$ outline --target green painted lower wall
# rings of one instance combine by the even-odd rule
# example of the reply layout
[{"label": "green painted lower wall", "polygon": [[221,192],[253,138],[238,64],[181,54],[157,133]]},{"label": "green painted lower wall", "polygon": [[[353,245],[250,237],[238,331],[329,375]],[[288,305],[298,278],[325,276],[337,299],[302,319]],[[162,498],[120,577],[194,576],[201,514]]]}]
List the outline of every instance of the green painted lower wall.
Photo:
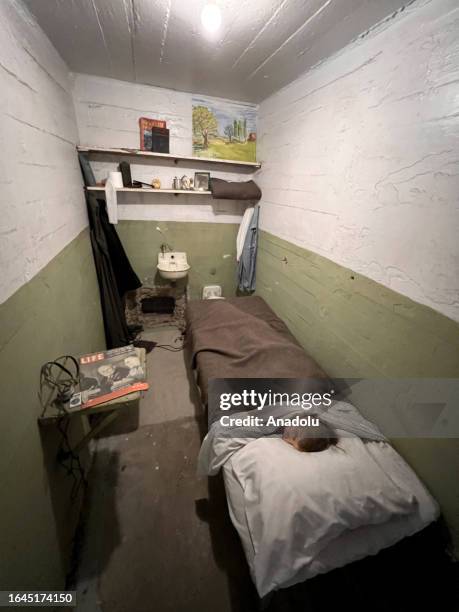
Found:
[{"label": "green painted lower wall", "polygon": [[296,336],[333,376],[362,377],[457,377],[459,370],[459,324],[425,306],[419,304],[371,280],[318,255],[261,231],[257,265],[257,290],[295,332]]},{"label": "green painted lower wall", "polygon": [[[236,288],[236,268],[235,268],[237,224],[180,222],[134,221],[121,221],[116,228],[132,264],[144,285],[162,282],[156,273],[157,259],[161,244],[166,241],[177,251],[185,251],[191,268],[188,279],[189,294],[192,299],[201,297],[203,285],[218,284],[222,285],[224,296],[234,295]],[[164,236],[155,229],[159,225]]]},{"label": "green painted lower wall", "polygon": [[[60,437],[55,428],[39,428],[37,421],[40,410],[37,394],[40,368],[43,363],[65,353],[79,354],[105,347],[97,283],[88,231],[84,230],[37,275],[0,306],[0,364],[2,425],[0,431],[1,460],[0,465],[0,489],[1,493],[0,514],[0,589],[19,589],[62,588],[69,558],[70,547],[79,510],[79,498],[72,502],[70,498],[71,480],[55,460]],[[74,425],[73,435],[78,435],[82,423]]]},{"label": "green painted lower wall", "polygon": [[[316,254],[296,246],[265,232],[260,232],[257,266],[257,294],[261,295],[287,324],[292,332],[310,354],[334,377],[402,378],[407,377],[457,377],[459,372],[459,324],[371,280]],[[459,551],[459,440],[398,439],[393,443],[422,478],[439,502],[450,527],[456,546]],[[365,413],[364,406],[358,407]]]},{"label": "green painted lower wall", "polygon": [[[39,370],[42,363],[65,352],[76,354],[96,350],[105,346],[98,291],[88,231],[85,230],[26,285],[0,306],[0,362],[2,427],[0,431],[0,485],[2,493],[0,508],[0,550],[9,552],[0,556],[0,588],[62,588],[79,504],[70,500],[70,481],[54,460],[59,438],[55,430],[39,430],[36,419],[40,411],[37,395]],[[459,369],[459,326],[441,315],[324,258],[261,231],[258,257],[257,290],[283,319],[306,349],[334,376],[455,377]],[[154,278],[157,254],[164,239],[155,229],[159,224],[173,248],[186,251],[192,268],[189,280],[191,297],[199,297],[204,284],[222,284],[225,295],[235,295],[235,242],[238,226],[233,224],[139,221],[122,221],[118,226],[119,234],[135,269],[144,282]],[[439,501],[459,546],[459,493],[457,483],[459,468],[459,440],[396,440],[397,447],[416,470]]]}]

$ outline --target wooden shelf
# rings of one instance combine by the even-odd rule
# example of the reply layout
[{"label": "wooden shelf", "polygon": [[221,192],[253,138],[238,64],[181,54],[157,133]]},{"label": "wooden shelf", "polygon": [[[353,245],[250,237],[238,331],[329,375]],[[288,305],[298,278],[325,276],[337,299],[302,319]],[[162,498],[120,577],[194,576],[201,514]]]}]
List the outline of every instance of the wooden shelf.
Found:
[{"label": "wooden shelf", "polygon": [[157,159],[168,160],[176,164],[182,162],[204,164],[211,164],[227,166],[234,166],[242,168],[255,170],[261,168],[261,163],[219,159],[202,157],[183,156],[170,154],[152,152],[126,148],[111,148],[84,146],[78,146],[77,151],[84,153],[111,156],[125,156],[148,159]]},{"label": "wooden shelf", "polygon": [[[195,195],[211,195],[212,191],[186,190],[163,189],[143,188],[117,188],[116,191],[119,192],[128,192],[145,193],[166,194],[170,194]],[[90,186],[85,188],[89,191],[94,191],[105,192],[105,187],[97,186]]]}]

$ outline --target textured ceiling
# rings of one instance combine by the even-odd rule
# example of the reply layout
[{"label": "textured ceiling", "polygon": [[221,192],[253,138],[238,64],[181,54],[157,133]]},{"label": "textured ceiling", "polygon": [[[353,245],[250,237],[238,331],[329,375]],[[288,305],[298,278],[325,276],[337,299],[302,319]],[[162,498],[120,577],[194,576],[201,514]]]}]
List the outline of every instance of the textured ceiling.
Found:
[{"label": "textured ceiling", "polygon": [[222,12],[222,25],[216,36],[210,36],[202,29],[200,13],[207,0],[24,0],[69,67],[73,71],[187,91],[255,102],[259,102],[294,79],[313,65],[345,46],[348,42],[403,5],[407,0],[217,0]]}]

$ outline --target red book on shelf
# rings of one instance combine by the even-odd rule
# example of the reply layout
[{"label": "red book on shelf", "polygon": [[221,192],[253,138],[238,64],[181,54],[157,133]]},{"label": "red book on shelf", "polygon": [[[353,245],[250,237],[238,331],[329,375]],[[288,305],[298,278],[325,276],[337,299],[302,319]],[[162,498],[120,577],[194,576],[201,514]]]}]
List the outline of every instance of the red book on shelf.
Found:
[{"label": "red book on shelf", "polygon": [[[166,129],[166,121],[142,117],[139,118],[140,140],[140,150],[151,150],[151,132],[152,128],[159,128]],[[145,141],[145,134],[149,132],[147,139],[149,135],[149,143]]]}]

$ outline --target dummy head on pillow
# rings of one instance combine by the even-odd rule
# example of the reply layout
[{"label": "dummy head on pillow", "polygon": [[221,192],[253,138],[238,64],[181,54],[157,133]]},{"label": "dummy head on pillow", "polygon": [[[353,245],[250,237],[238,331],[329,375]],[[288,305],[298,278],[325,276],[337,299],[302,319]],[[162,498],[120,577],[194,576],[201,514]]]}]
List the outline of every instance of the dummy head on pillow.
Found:
[{"label": "dummy head on pillow", "polygon": [[317,426],[286,426],[283,432],[282,439],[289,444],[301,452],[319,452],[325,450],[331,446],[336,446],[338,439],[335,432],[327,425],[321,423]]}]

